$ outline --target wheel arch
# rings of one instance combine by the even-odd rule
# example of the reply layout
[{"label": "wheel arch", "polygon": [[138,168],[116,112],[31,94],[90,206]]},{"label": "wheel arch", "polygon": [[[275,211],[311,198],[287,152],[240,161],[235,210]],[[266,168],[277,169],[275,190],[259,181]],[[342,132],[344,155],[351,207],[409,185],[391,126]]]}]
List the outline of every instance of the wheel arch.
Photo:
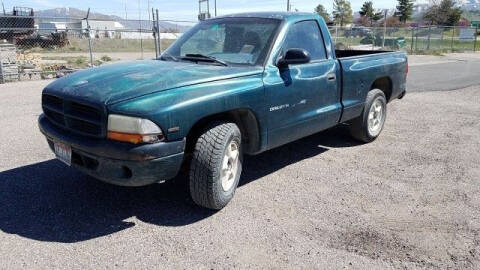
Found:
[{"label": "wheel arch", "polygon": [[227,121],[235,123],[240,129],[242,136],[243,151],[247,154],[253,154],[259,152],[261,148],[261,144],[260,125],[257,117],[253,111],[247,108],[243,108],[241,109],[236,109],[203,117],[196,122],[190,129],[186,137],[186,152],[191,153],[195,146],[196,141],[206,126],[212,122],[217,121]]},{"label": "wheel arch", "polygon": [[393,89],[393,84],[391,78],[387,76],[383,77],[381,77],[376,79],[371,86],[370,90],[376,89],[380,89],[383,93],[384,92],[387,102],[389,102],[391,98]]}]

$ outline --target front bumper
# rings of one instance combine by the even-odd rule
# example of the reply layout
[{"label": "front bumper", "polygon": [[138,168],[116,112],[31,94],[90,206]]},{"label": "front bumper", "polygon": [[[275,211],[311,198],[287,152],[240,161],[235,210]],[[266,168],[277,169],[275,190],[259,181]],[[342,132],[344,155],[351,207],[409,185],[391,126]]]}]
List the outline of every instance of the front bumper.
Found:
[{"label": "front bumper", "polygon": [[42,114],[38,120],[40,130],[46,137],[50,147],[53,151],[54,142],[60,142],[71,146],[72,150],[72,166],[81,171],[102,181],[117,185],[126,186],[142,186],[152,184],[164,180],[168,180],[174,178],[178,173],[183,162],[185,144],[185,140],[152,144],[136,145],[125,143],[99,139],[94,139],[72,134],[54,125]]}]

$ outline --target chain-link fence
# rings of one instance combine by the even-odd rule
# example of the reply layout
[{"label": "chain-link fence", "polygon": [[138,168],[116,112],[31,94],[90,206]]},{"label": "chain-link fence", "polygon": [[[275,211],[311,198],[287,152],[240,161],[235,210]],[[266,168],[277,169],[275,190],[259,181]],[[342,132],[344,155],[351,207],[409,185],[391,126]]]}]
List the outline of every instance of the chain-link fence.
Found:
[{"label": "chain-link fence", "polygon": [[425,54],[423,53],[433,54],[447,52],[475,52],[480,50],[480,29],[472,27],[441,27],[437,26],[417,27],[341,27],[333,26],[329,28],[331,34],[335,42],[337,49],[368,50],[403,50],[411,53]]},{"label": "chain-link fence", "polygon": [[116,20],[106,19],[102,20],[84,18],[38,17],[27,11],[22,13],[18,12],[6,15],[0,15],[0,83],[11,81],[39,79],[58,77],[74,71],[92,66],[104,65],[110,62],[155,58],[195,22],[157,20],[157,16],[153,12],[153,20]]},{"label": "chain-link fence", "polygon": [[[0,83],[12,81],[51,78],[61,76],[67,73],[92,66],[104,65],[110,62],[155,58],[185,31],[197,22],[191,21],[182,21],[160,20],[157,12],[152,11],[151,20],[101,19],[88,17],[83,18],[61,17],[36,17],[31,9],[15,8],[12,13],[0,15]],[[433,27],[344,27],[332,26],[330,31],[338,49],[371,50],[404,50],[413,53],[433,53],[475,51],[480,50],[479,29],[469,27]]]}]

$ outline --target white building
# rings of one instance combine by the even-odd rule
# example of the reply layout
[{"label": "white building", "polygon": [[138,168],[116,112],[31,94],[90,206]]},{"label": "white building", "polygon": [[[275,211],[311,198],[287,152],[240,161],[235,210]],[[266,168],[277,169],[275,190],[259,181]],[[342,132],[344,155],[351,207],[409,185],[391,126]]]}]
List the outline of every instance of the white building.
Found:
[{"label": "white building", "polygon": [[81,23],[79,22],[65,22],[53,21],[51,22],[40,22],[36,25],[35,26],[39,31],[40,34],[48,34],[56,32],[73,31],[81,31]]},{"label": "white building", "polygon": [[[90,27],[90,34],[91,38],[114,38],[118,35],[115,34],[120,30],[122,30],[125,28],[121,23],[114,21],[88,20],[88,24]],[[82,19],[81,24],[81,28],[83,29],[87,29],[87,21]]]},{"label": "white building", "polygon": [[[145,33],[126,31],[117,31],[116,36],[116,38],[123,39],[153,39],[153,33]],[[166,40],[164,39],[174,40],[178,39],[183,33],[160,33],[160,35],[161,39]]]}]

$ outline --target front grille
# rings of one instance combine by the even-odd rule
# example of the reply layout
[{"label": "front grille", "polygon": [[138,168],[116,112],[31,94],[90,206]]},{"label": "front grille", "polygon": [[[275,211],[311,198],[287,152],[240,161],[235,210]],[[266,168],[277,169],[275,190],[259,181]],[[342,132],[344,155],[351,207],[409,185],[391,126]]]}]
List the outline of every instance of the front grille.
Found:
[{"label": "front grille", "polygon": [[105,133],[104,130],[104,120],[103,115],[100,109],[90,106],[50,95],[44,94],[42,97],[42,104],[43,110],[47,118],[53,123],[78,134],[96,137],[103,137]]}]

